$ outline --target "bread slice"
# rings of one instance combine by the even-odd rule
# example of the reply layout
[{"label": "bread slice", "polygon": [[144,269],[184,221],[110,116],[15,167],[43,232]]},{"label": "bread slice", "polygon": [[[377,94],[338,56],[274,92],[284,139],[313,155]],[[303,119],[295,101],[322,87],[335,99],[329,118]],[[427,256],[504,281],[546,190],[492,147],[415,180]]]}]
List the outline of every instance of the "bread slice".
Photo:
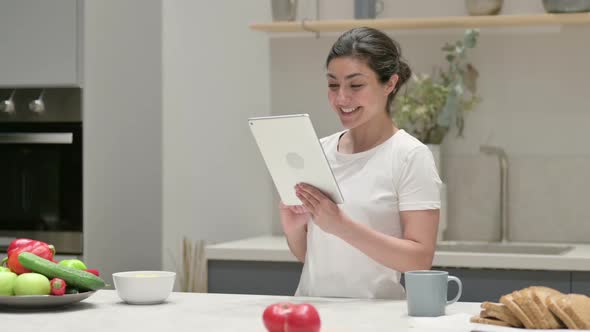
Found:
[{"label": "bread slice", "polygon": [[540,309],[536,304],[533,299],[533,287],[528,287],[516,292],[514,298],[516,302],[525,314],[530,319],[533,324],[533,328],[540,329],[549,329],[549,324]]},{"label": "bread slice", "polygon": [[523,324],[504,304],[485,301],[481,305],[482,311],[479,315],[483,318],[492,318],[503,321],[513,327],[523,327]]},{"label": "bread slice", "polygon": [[564,325],[549,309],[546,303],[546,298],[553,295],[563,295],[562,293],[554,289],[547,287],[538,286],[529,287],[532,294],[532,299],[535,305],[534,314],[535,318],[540,320],[540,327],[547,329],[556,329],[564,327]]},{"label": "bread slice", "polygon": [[473,323],[485,324],[501,326],[510,327],[508,323],[498,320],[490,318],[483,318],[479,316],[472,316],[469,320]]},{"label": "bread slice", "polygon": [[564,299],[565,307],[563,307],[563,311],[573,320],[578,329],[590,329],[590,297],[580,294],[567,294]]},{"label": "bread slice", "polygon": [[[519,301],[521,296],[517,293],[520,291],[515,291],[511,293],[504,295],[500,298],[500,302],[506,306],[512,313],[512,314],[518,318],[518,319],[525,327],[530,329],[535,328],[535,325],[531,319],[520,306],[516,301],[515,297],[519,297]],[[524,303],[524,299],[520,301]]]},{"label": "bread slice", "polygon": [[576,323],[564,310],[566,303],[566,295],[551,295],[546,298],[546,303],[550,311],[556,316],[565,324],[568,329],[580,329]]}]

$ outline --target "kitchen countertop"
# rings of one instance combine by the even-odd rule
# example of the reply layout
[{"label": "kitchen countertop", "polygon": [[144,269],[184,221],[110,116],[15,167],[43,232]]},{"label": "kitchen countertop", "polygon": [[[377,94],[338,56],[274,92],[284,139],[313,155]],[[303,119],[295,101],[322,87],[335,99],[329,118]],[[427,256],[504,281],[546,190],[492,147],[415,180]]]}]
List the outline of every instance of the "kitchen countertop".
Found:
[{"label": "kitchen countertop", "polygon": [[261,317],[264,309],[269,304],[281,301],[290,301],[296,303],[306,302],[314,305],[319,312],[322,322],[321,332],[384,331],[470,331],[476,325],[469,323],[469,316],[479,313],[479,303],[458,302],[447,307],[445,316],[434,318],[419,318],[407,317],[406,301],[352,299],[336,298],[312,298],[279,296],[191,293],[172,293],[165,303],[156,305],[128,305],[121,301],[114,290],[101,290],[82,302],[63,308],[48,310],[21,310],[0,308],[3,329],[10,331],[41,331],[45,332],[90,331],[143,331],[210,331],[221,332],[228,331],[265,332]]},{"label": "kitchen countertop", "polygon": [[[590,264],[590,245],[583,245],[571,244],[574,249],[561,255],[544,255],[485,253],[459,252],[436,252],[432,266],[443,267],[512,269],[535,270],[576,271],[587,271]],[[213,244],[206,247],[207,260],[230,260],[253,261],[286,262],[297,262],[296,258],[290,253],[285,237],[281,236],[262,236],[235,241]]]}]

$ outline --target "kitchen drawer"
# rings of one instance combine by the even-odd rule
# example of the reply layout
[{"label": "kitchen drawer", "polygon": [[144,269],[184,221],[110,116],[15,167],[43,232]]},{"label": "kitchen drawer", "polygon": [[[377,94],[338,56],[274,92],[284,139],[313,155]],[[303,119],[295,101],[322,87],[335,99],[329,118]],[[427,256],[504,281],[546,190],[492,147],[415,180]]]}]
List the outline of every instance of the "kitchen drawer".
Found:
[{"label": "kitchen drawer", "polygon": [[258,294],[269,295],[286,295],[293,296],[298,285],[303,264],[299,263],[279,262],[239,261],[215,260],[208,260],[208,292],[213,293]]}]

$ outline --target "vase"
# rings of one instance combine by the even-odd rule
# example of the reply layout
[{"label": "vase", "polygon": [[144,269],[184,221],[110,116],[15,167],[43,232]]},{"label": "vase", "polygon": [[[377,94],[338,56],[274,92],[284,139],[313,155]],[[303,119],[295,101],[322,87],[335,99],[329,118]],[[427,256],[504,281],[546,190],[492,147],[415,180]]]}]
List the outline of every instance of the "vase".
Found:
[{"label": "vase", "polygon": [[442,183],[440,190],[440,198],[441,204],[439,212],[439,221],[437,235],[437,242],[445,241],[445,232],[447,228],[448,203],[447,196],[447,188],[446,184]]},{"label": "vase", "polygon": [[271,0],[272,14],[273,21],[294,21],[296,17],[297,7],[297,0]]},{"label": "vase", "polygon": [[[447,226],[447,188],[445,183],[443,181],[440,188],[440,200],[441,204],[439,212],[439,222],[437,236],[437,241],[439,242],[444,240],[444,234],[446,230]],[[436,165],[437,171],[441,179],[443,178],[441,168],[441,144],[427,144],[427,146],[431,152]]]},{"label": "vase", "polygon": [[441,148],[440,144],[427,144],[427,146],[430,150],[433,156],[437,169],[438,174],[442,177],[441,168]]}]

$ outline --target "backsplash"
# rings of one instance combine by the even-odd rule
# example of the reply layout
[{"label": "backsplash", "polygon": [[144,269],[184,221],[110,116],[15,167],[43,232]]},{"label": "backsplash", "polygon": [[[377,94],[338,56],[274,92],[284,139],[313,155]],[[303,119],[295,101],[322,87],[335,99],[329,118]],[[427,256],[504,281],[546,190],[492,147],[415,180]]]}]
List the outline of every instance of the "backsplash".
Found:
[{"label": "backsplash", "polygon": [[[524,156],[514,157],[509,156],[509,196],[508,201],[509,233],[512,241],[540,242],[588,242],[590,210],[586,208],[590,183],[590,178],[587,174],[590,167],[590,156],[580,157],[569,156],[555,157]],[[445,173],[448,185],[449,206],[448,225],[445,238],[451,240],[470,240],[493,241],[499,239],[500,233],[500,178],[498,162],[495,157],[485,156],[450,156],[444,160]]]},{"label": "backsplash", "polygon": [[[500,174],[497,157],[480,154],[479,146],[483,144],[499,146],[505,150],[509,159],[509,221],[512,241],[590,242],[590,211],[587,207],[590,195],[586,193],[590,185],[590,150],[587,137],[590,115],[587,97],[590,50],[584,41],[590,33],[589,26],[488,30],[482,30],[479,45],[470,58],[480,72],[478,88],[484,102],[467,116],[464,137],[458,138],[451,134],[445,140],[442,147],[443,179],[448,187],[448,221],[446,240],[496,240],[499,236],[500,215],[499,206]],[[324,65],[325,58],[337,34],[324,34],[318,39],[311,36],[271,38],[271,109],[274,114],[309,113],[319,136],[325,136],[342,128],[328,105]],[[462,29],[428,32],[388,32],[401,44],[404,56],[415,73],[430,72],[434,64],[441,65],[441,46],[447,41],[453,40],[462,34]],[[282,233],[277,211],[274,212],[274,234]]]}]

